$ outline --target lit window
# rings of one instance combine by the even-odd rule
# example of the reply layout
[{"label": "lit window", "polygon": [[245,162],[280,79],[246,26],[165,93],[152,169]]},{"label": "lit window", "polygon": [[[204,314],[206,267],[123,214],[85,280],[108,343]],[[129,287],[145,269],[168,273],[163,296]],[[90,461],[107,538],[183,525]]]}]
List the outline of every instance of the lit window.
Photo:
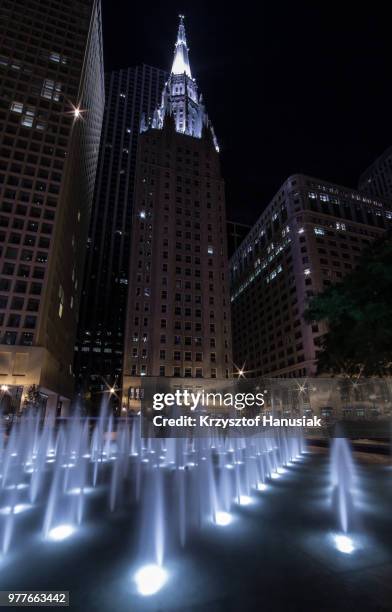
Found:
[{"label": "lit window", "polygon": [[33,117],[24,115],[22,119],[21,124],[26,127],[30,127],[29,128],[33,126]]},{"label": "lit window", "polygon": [[314,228],[314,233],[317,235],[325,235],[325,232],[323,228],[319,228],[318,227]]},{"label": "lit window", "polygon": [[306,268],[305,270],[304,268],[304,274],[305,276],[309,276],[311,273],[311,272],[310,268]]},{"label": "lit window", "polygon": [[23,104],[19,102],[13,101],[15,102],[12,102],[10,109],[12,112],[21,113],[23,112]]},{"label": "lit window", "polygon": [[65,296],[64,291],[62,285],[60,285],[59,288],[59,295],[58,293],[59,301],[59,308],[58,313],[60,318],[62,317],[64,308],[64,302]]},{"label": "lit window", "polygon": [[28,127],[32,127],[33,125],[33,121],[35,114],[35,109],[33,108],[28,108],[25,112],[22,118],[21,123],[23,126]]},{"label": "lit window", "polygon": [[211,255],[214,253],[213,246],[209,245],[208,248],[208,254]]},{"label": "lit window", "polygon": [[62,88],[62,84],[60,82],[56,82],[50,79],[45,79],[42,88],[41,93],[41,97],[45,98],[50,100],[59,101]]},{"label": "lit window", "polygon": [[60,63],[64,65],[68,64],[67,63],[67,58],[63,56],[56,52],[51,52],[49,56],[49,60],[55,63]]}]

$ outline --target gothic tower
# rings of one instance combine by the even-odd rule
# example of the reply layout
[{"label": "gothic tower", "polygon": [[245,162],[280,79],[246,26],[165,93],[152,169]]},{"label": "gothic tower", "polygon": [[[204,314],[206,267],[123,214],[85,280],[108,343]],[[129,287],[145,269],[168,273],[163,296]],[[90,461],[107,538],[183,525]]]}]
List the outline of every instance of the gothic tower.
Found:
[{"label": "gothic tower", "polygon": [[163,90],[161,103],[152,116],[142,118],[136,165],[134,207],[132,225],[130,271],[124,358],[123,407],[132,407],[132,400],[138,396],[141,376],[220,379],[231,376],[230,312],[224,186],[220,171],[219,151],[214,133],[190,67],[183,17],[181,15],[171,72]]}]

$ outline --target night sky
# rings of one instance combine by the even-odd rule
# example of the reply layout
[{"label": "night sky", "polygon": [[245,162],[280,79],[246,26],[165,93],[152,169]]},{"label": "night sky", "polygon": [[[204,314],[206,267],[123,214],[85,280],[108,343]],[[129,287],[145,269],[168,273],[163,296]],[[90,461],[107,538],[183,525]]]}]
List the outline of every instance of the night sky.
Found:
[{"label": "night sky", "polygon": [[233,6],[226,2],[200,0],[181,3],[167,0],[143,2],[103,0],[105,71],[145,63],[168,70],[171,66],[179,12],[184,12],[192,72],[203,95],[220,144],[229,219],[246,222],[254,222],[285,179],[292,173],[301,172],[354,187],[361,172],[392,142],[391,125],[392,106],[391,93],[392,38],[390,20],[381,2],[354,4],[350,13],[340,10],[349,3],[313,2],[238,2]]}]

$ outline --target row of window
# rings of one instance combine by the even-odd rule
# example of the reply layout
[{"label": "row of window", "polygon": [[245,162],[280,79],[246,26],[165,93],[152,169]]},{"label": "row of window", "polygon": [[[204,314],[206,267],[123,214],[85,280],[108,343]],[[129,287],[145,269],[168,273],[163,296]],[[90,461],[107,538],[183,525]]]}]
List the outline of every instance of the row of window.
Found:
[{"label": "row of window", "polygon": [[[173,361],[190,361],[203,362],[203,352],[198,352],[192,353],[192,351],[173,351],[172,356]],[[147,349],[143,349],[139,353],[139,349],[136,347],[132,349],[131,357],[135,359],[141,357],[142,359],[147,358]],[[168,355],[168,351],[164,350],[160,350],[160,359],[163,360],[170,359],[170,355]],[[214,352],[209,354],[209,361],[212,363],[216,363],[216,353]],[[226,360],[227,362],[227,355]]]},{"label": "row of window", "polygon": [[[40,283],[32,282],[28,292],[28,283],[24,281],[16,280],[13,287],[13,292],[23,294],[28,293],[36,295],[40,295],[42,290],[42,284]],[[11,291],[12,281],[9,279],[0,278],[0,291],[9,292]]]},{"label": "row of window", "polygon": [[32,271],[32,277],[38,279],[43,279],[45,274],[45,268],[33,268],[29,266],[21,264],[18,267],[14,264],[8,262],[4,262],[2,270],[2,274],[8,276],[12,276],[16,274],[17,276],[25,278],[29,278]]},{"label": "row of window", "polygon": [[[208,377],[208,372],[203,371],[203,368],[199,367],[191,368],[193,367],[185,367],[183,368],[179,366],[169,367],[162,364],[159,368],[159,376],[164,377],[182,377],[189,378],[193,377],[198,378]],[[137,375],[145,376],[148,374],[147,365],[141,365],[139,369],[136,365],[131,365],[131,376],[139,376]],[[214,379],[217,378],[217,369],[211,367],[209,377]],[[229,379],[229,369],[225,369],[225,377]]]},{"label": "row of window", "polygon": [[[173,338],[173,345],[181,345],[190,346],[193,344],[201,347],[203,343],[202,337],[195,337],[187,336],[183,337],[176,334]],[[141,333],[140,335],[138,331],[134,331],[132,338],[132,342],[135,343],[139,342],[147,343],[149,337],[147,332]],[[166,334],[160,334],[160,344],[169,344]],[[216,341],[213,337],[209,339],[210,347],[214,349],[216,345]],[[215,333],[215,325],[210,325],[210,333]],[[227,341],[225,341],[225,346],[227,345]],[[227,330],[225,327],[225,333]]]},{"label": "row of window", "polygon": [[[22,316],[17,314],[10,314],[7,321],[7,326],[15,328],[22,327],[26,329],[35,329],[36,325],[37,317],[28,315],[23,318],[23,325],[22,322]],[[9,332],[5,332],[5,335],[11,333],[11,337],[13,333],[15,337],[15,342],[11,342],[3,339],[3,343],[10,344],[15,344],[16,340],[16,332]],[[4,313],[0,313],[0,325],[3,326],[5,317]]]}]

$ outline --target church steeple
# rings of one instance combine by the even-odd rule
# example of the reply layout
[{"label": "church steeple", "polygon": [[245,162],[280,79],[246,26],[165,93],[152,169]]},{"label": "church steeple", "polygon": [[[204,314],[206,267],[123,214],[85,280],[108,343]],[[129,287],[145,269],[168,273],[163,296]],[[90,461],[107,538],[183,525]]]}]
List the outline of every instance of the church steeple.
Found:
[{"label": "church steeple", "polygon": [[196,81],[191,74],[184,22],[184,16],[180,15],[180,20],[174,54],[173,64],[169,78],[163,90],[161,104],[155,111],[152,118],[147,120],[143,116],[140,129],[142,133],[150,128],[157,129],[162,129],[167,116],[172,116],[176,131],[195,138],[201,138],[206,129],[210,131],[217,151],[219,150],[215,135],[207,114],[202,96],[198,92]]},{"label": "church steeple", "polygon": [[184,22],[184,16],[179,14],[180,21],[178,31],[177,40],[175,44],[174,56],[171,73],[175,75],[181,75],[185,73],[189,77],[191,78],[191,70],[190,68],[188,50]]}]

